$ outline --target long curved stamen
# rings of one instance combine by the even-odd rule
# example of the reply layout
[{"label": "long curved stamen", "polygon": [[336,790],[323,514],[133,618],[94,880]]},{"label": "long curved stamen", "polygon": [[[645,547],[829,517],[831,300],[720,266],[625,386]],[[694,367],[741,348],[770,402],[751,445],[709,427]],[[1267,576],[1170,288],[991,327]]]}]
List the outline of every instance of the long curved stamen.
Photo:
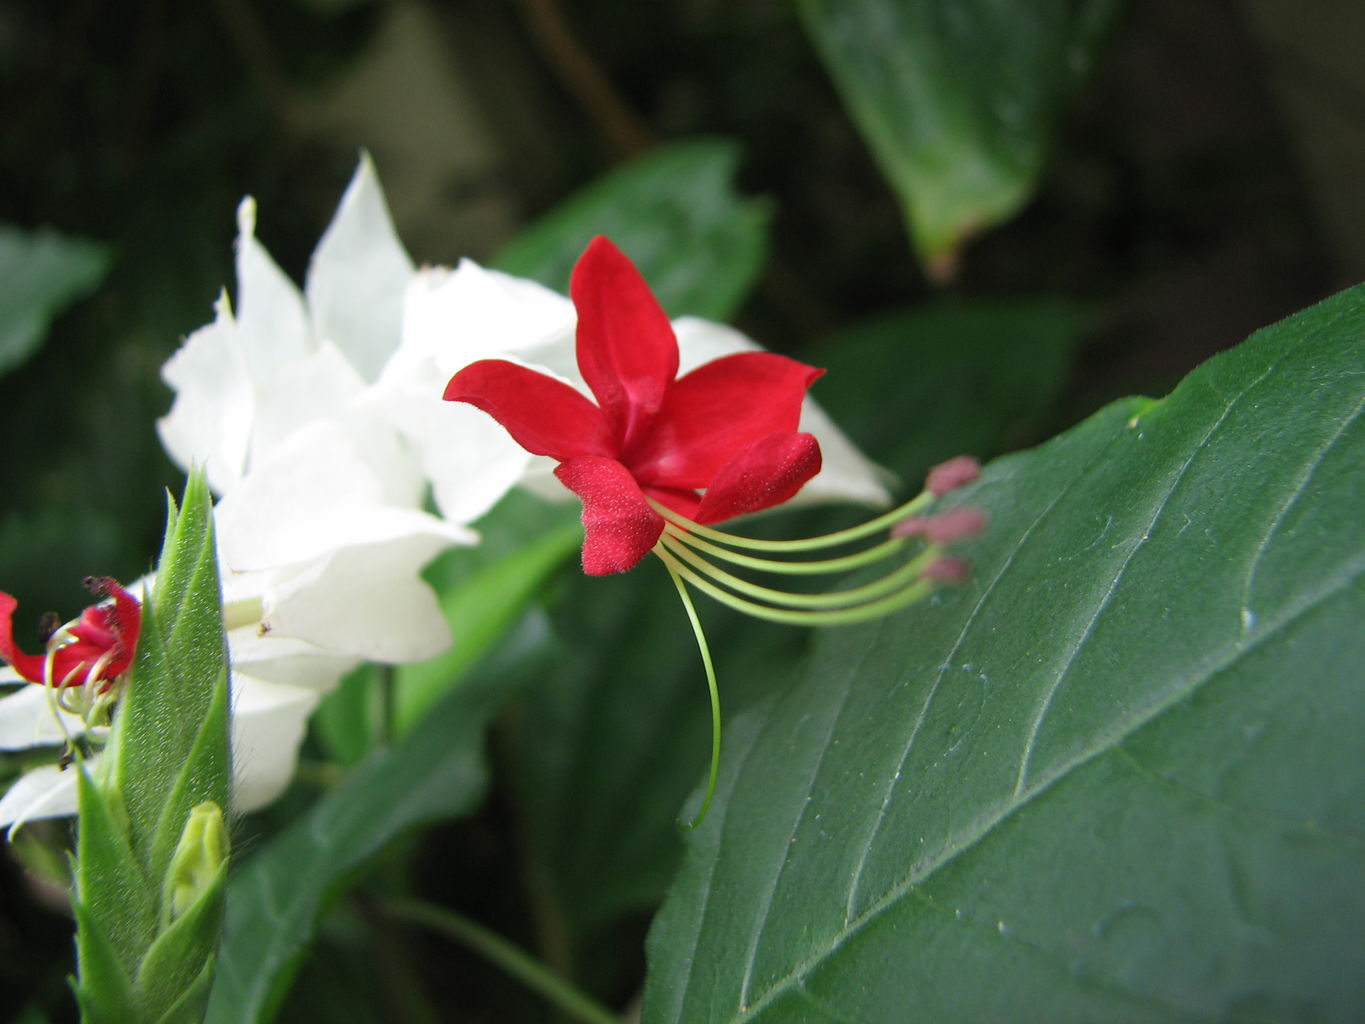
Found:
[{"label": "long curved stamen", "polygon": [[710,563],[696,552],[691,550],[681,537],[665,535],[661,542],[667,550],[716,583],[748,597],[780,607],[814,609],[841,609],[861,604],[883,596],[917,580],[938,554],[930,549],[879,579],[848,589],[815,594],[793,593],[762,586],[736,576]]},{"label": "long curved stamen", "polygon": [[792,561],[761,558],[732,551],[703,539],[670,522],[665,522],[665,534],[677,538],[695,549],[713,557],[737,565],[765,572],[793,575],[814,575],[852,570],[884,559],[904,548],[904,538],[891,538],[867,550],[833,558],[804,561]]},{"label": "long curved stamen", "polygon": [[718,686],[710,651],[693,602],[679,573],[665,557],[664,563],[678,592],[695,635],[707,679],[711,705],[712,749],[707,786],[701,807],[693,821],[685,827],[690,831],[699,826],[708,812],[715,794],[718,776],[722,724]]},{"label": "long curved stamen", "polygon": [[651,498],[646,498],[652,508],[668,522],[700,537],[730,546],[754,551],[795,552],[817,550],[850,542],[887,530],[896,523],[919,512],[936,500],[936,496],[927,490],[904,504],[860,525],[821,536],[791,540],[769,540],[743,537],[714,529],[690,520]]},{"label": "long curved stamen", "polygon": [[847,608],[820,610],[774,608],[739,597],[710,582],[681,561],[662,545],[657,545],[654,550],[664,563],[699,590],[721,603],[742,612],[764,620],[793,625],[838,625],[856,623],[891,613],[924,597],[933,590],[933,581],[922,577],[906,587],[878,600]]}]

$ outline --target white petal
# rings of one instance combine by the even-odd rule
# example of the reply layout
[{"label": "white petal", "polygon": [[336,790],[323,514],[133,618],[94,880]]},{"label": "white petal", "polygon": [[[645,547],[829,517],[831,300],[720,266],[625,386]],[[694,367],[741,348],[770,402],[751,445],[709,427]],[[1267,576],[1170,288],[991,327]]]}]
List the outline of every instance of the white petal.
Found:
[{"label": "white petal", "polygon": [[[86,731],[85,723],[80,717],[58,710],[54,713],[55,704],[51,690],[41,685],[26,684],[22,689],[0,698],[0,749],[13,750],[64,743],[69,736],[76,736]],[[58,714],[65,727],[58,723]]]},{"label": "white petal", "polygon": [[233,711],[231,722],[231,745],[233,764],[232,804],[235,811],[247,812],[268,804],[281,794],[293,776],[307,719],[319,700],[318,693],[311,690],[268,682],[242,673],[234,676]]},{"label": "white petal", "polygon": [[292,435],[314,421],[338,417],[361,393],[365,385],[356,370],[336,346],[328,342],[321,342],[314,351],[305,357],[283,361],[273,368],[269,377],[256,383],[252,440],[248,466],[249,471],[273,455],[279,447],[291,440]]},{"label": "white petal", "polygon": [[220,495],[236,483],[244,472],[254,409],[252,388],[239,346],[238,332],[225,294],[217,301],[215,321],[193,333],[162,368],[161,377],[177,393],[171,409],[157,424],[158,433],[171,458],[185,470],[196,464],[205,468],[211,488]]},{"label": "white petal", "polygon": [[359,663],[359,658],[325,650],[300,639],[272,634],[262,635],[258,623],[228,631],[230,659],[235,673],[243,673],[257,679],[312,690],[324,695],[334,689],[342,677]]},{"label": "white petal", "polygon": [[342,550],[288,579],[283,572],[266,607],[266,628],[270,633],[300,638],[327,649],[374,661],[397,663],[426,659],[448,648],[452,637],[433,590],[420,578],[419,570],[447,544],[444,536],[414,534],[390,543]]},{"label": "white petal", "polygon": [[333,220],[314,253],[307,280],[306,293],[316,336],[334,341],[367,382],[374,380],[398,346],[402,327],[404,292],[413,272],[413,264],[398,239],[373,165],[368,154],[364,154]]},{"label": "white petal", "polygon": [[258,382],[268,380],[273,368],[280,363],[308,355],[313,349],[312,336],[302,297],[294,285],[275,263],[254,236],[256,212],[255,201],[248,196],[238,207],[237,275],[238,279],[237,320],[242,350],[252,377]]},{"label": "white petal", "polygon": [[531,457],[491,416],[467,404],[446,402],[440,398],[446,381],[434,373],[425,387],[392,387],[374,392],[367,399],[367,408],[373,408],[402,432],[432,487],[435,501],[445,519],[452,523],[471,523],[488,511],[521,479]]},{"label": "white petal", "polygon": [[259,570],[308,561],[343,547],[397,539],[413,532],[442,536],[446,544],[472,541],[475,535],[453,524],[445,523],[416,509],[422,482],[416,466],[409,463],[396,437],[378,425],[367,431],[361,424],[332,420],[316,422],[297,432],[261,466],[255,468],[219,503],[215,517],[223,560],[231,571]]},{"label": "white petal", "polygon": [[822,467],[819,473],[804,485],[792,501],[797,504],[851,501],[878,507],[888,507],[893,499],[887,486],[896,484],[896,475],[876,464],[863,455],[812,399],[807,398],[802,410],[799,429],[815,436],[821,445]]},{"label": "white petal", "polygon": [[406,294],[402,345],[386,374],[412,380],[410,365],[433,361],[435,370],[421,370],[419,378],[434,373],[441,381],[438,392],[457,370],[476,360],[534,349],[549,349],[549,367],[557,372],[574,371],[573,330],[576,317],[570,300],[534,282],[487,270],[466,259],[453,272],[437,270],[420,272]]},{"label": "white petal", "polygon": [[19,777],[0,800],[0,828],[17,827],[27,821],[76,814],[77,806],[76,769],[60,770],[57,765],[46,765],[28,771]]},{"label": "white petal", "polygon": [[726,325],[693,317],[680,317],[672,323],[678,340],[680,361],[680,376],[712,360],[740,352],[763,351],[762,347],[738,330]]}]

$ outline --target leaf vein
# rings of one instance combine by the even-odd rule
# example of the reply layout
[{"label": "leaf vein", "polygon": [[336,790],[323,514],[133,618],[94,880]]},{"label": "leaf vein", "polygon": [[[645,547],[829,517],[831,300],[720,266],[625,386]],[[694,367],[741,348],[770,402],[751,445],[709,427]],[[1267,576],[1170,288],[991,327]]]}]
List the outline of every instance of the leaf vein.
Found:
[{"label": "leaf vein", "polygon": [[1052,512],[1092,465],[1101,458],[1116,441],[1115,438],[1099,453],[1085,462],[1021,534],[969,613],[951,648],[942,660],[900,756],[897,769],[890,775],[879,810],[861,847],[862,853],[851,874],[845,912],[846,922],[852,920],[863,873],[884,821],[898,781],[908,760],[931,705],[947,672],[979,615],[1035,530]]},{"label": "leaf vein", "polygon": [[[758,950],[768,924],[773,900],[782,878],[791,862],[790,858],[784,857],[781,866],[771,876],[771,883],[763,899],[758,918],[758,923],[745,954],[745,962],[740,991],[741,1006],[747,1001]],[[830,716],[825,737],[806,781],[806,795],[799,805],[800,809],[792,823],[787,840],[783,845],[784,850],[790,846],[813,804],[814,787],[827,753],[831,750],[830,736],[843,716],[852,692],[852,686],[844,690],[835,714]],[[859,659],[859,665],[865,662],[874,645],[875,634],[872,634]]]},{"label": "leaf vein", "polygon": [[914,888],[933,873],[983,840],[989,832],[1063,778],[1119,743],[1200,688],[1217,675],[1229,669],[1267,640],[1297,622],[1307,614],[1365,575],[1365,558],[1360,558],[1336,578],[1305,599],[1249,644],[1237,644],[1229,654],[1192,678],[1188,686],[1133,718],[1127,726],[1113,734],[1102,737],[1098,743],[1062,765],[1012,802],[992,809],[963,831],[962,837],[931,860],[918,864],[914,871],[892,886],[856,918],[833,934],[826,948],[797,962],[749,1007],[753,1011],[770,1002],[788,988],[799,983],[817,966],[838,950],[844,942],[907,895],[917,895]]},{"label": "leaf vein", "polygon": [[1365,395],[1362,396],[1352,413],[1342,421],[1341,425],[1305,464],[1294,489],[1277,511],[1251,557],[1244,588],[1241,619],[1242,632],[1244,636],[1251,632],[1255,624],[1255,613],[1252,607],[1252,594],[1257,573],[1264,556],[1283,521],[1306,491],[1312,479],[1326,456],[1358,418],[1365,407]]},{"label": "leaf vein", "polygon": [[1222,426],[1242,399],[1270,374],[1272,367],[1268,368],[1239,393],[1227,400],[1222,412],[1210,425],[1192,449],[1189,456],[1173,474],[1169,485],[1160,495],[1140,536],[1124,557],[1105,592],[1097,603],[1086,625],[1064,660],[1051,685],[1044,692],[1032,719],[1029,733],[1024,745],[1014,789],[1015,796],[1022,794],[1025,790],[1039,736],[1058,692],[1071,671],[1079,655],[1089,642],[1101,617],[1109,607],[1133,560],[1147,543],[1153,530],[1169,506],[1170,500],[1209,441]]}]

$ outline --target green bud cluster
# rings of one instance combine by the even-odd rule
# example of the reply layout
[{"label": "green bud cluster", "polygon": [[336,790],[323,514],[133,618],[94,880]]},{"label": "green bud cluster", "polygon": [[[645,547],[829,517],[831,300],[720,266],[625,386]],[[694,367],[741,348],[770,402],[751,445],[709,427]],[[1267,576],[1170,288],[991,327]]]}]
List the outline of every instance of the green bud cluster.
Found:
[{"label": "green bud cluster", "polygon": [[79,824],[74,862],[77,972],[73,987],[84,1021],[105,1023],[190,1024],[202,1020],[212,980],[222,925],[229,845],[224,817],[230,779],[227,658],[213,536],[211,498],[201,473],[191,475],[181,509],[171,503],[166,540],[152,592],[144,596],[141,636],[132,670],[122,680],[108,746],[94,770],[78,762]]}]

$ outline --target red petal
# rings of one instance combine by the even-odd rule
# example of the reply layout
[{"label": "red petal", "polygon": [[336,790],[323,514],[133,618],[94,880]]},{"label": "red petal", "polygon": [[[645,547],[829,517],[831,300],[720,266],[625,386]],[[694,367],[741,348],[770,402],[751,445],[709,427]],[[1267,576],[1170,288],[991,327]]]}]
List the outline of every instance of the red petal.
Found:
[{"label": "red petal", "polygon": [[0,656],[23,678],[31,682],[42,682],[44,657],[24,654],[14,643],[12,633],[12,617],[18,602],[9,594],[0,591]]},{"label": "red petal", "polygon": [[[107,606],[88,608],[81,618],[82,625],[93,612],[99,616],[110,637],[110,646],[116,649],[116,653],[104,671],[104,676],[112,680],[127,670],[134,658],[140,633],[142,609],[140,601],[110,577],[95,577],[87,580],[87,586],[99,597],[112,597],[114,602],[112,607]],[[73,634],[80,635],[77,629],[72,629]]]},{"label": "red petal", "polygon": [[599,236],[592,241],[574,267],[569,290],[577,311],[577,360],[581,372],[623,447],[647,431],[678,371],[678,345],[669,320],[636,267],[609,239]]},{"label": "red petal", "polygon": [[582,554],[584,571],[590,575],[603,575],[625,571],[633,567],[653,548],[663,529],[663,520],[648,504],[642,491],[625,466],[611,458],[585,457],[562,463],[555,471],[556,476],[583,501],[582,520],[586,533]]},{"label": "red petal", "polygon": [[793,433],[772,434],[748,445],[724,466],[708,486],[695,518],[697,522],[712,523],[775,506],[791,498],[822,467],[819,444],[811,434]]},{"label": "red petal", "polygon": [[444,392],[444,400],[470,403],[493,416],[518,443],[533,454],[548,455],[561,461],[589,455],[612,457],[617,453],[615,443],[601,410],[567,384],[550,376],[504,360],[482,360],[470,364],[452,377]]},{"label": "red petal", "polygon": [[623,458],[641,481],[664,486],[687,488],[705,487],[742,447],[771,434],[796,431],[806,390],[824,371],[773,353],[740,353],[710,361],[678,380],[668,394],[653,429],[636,451],[627,451]]}]

